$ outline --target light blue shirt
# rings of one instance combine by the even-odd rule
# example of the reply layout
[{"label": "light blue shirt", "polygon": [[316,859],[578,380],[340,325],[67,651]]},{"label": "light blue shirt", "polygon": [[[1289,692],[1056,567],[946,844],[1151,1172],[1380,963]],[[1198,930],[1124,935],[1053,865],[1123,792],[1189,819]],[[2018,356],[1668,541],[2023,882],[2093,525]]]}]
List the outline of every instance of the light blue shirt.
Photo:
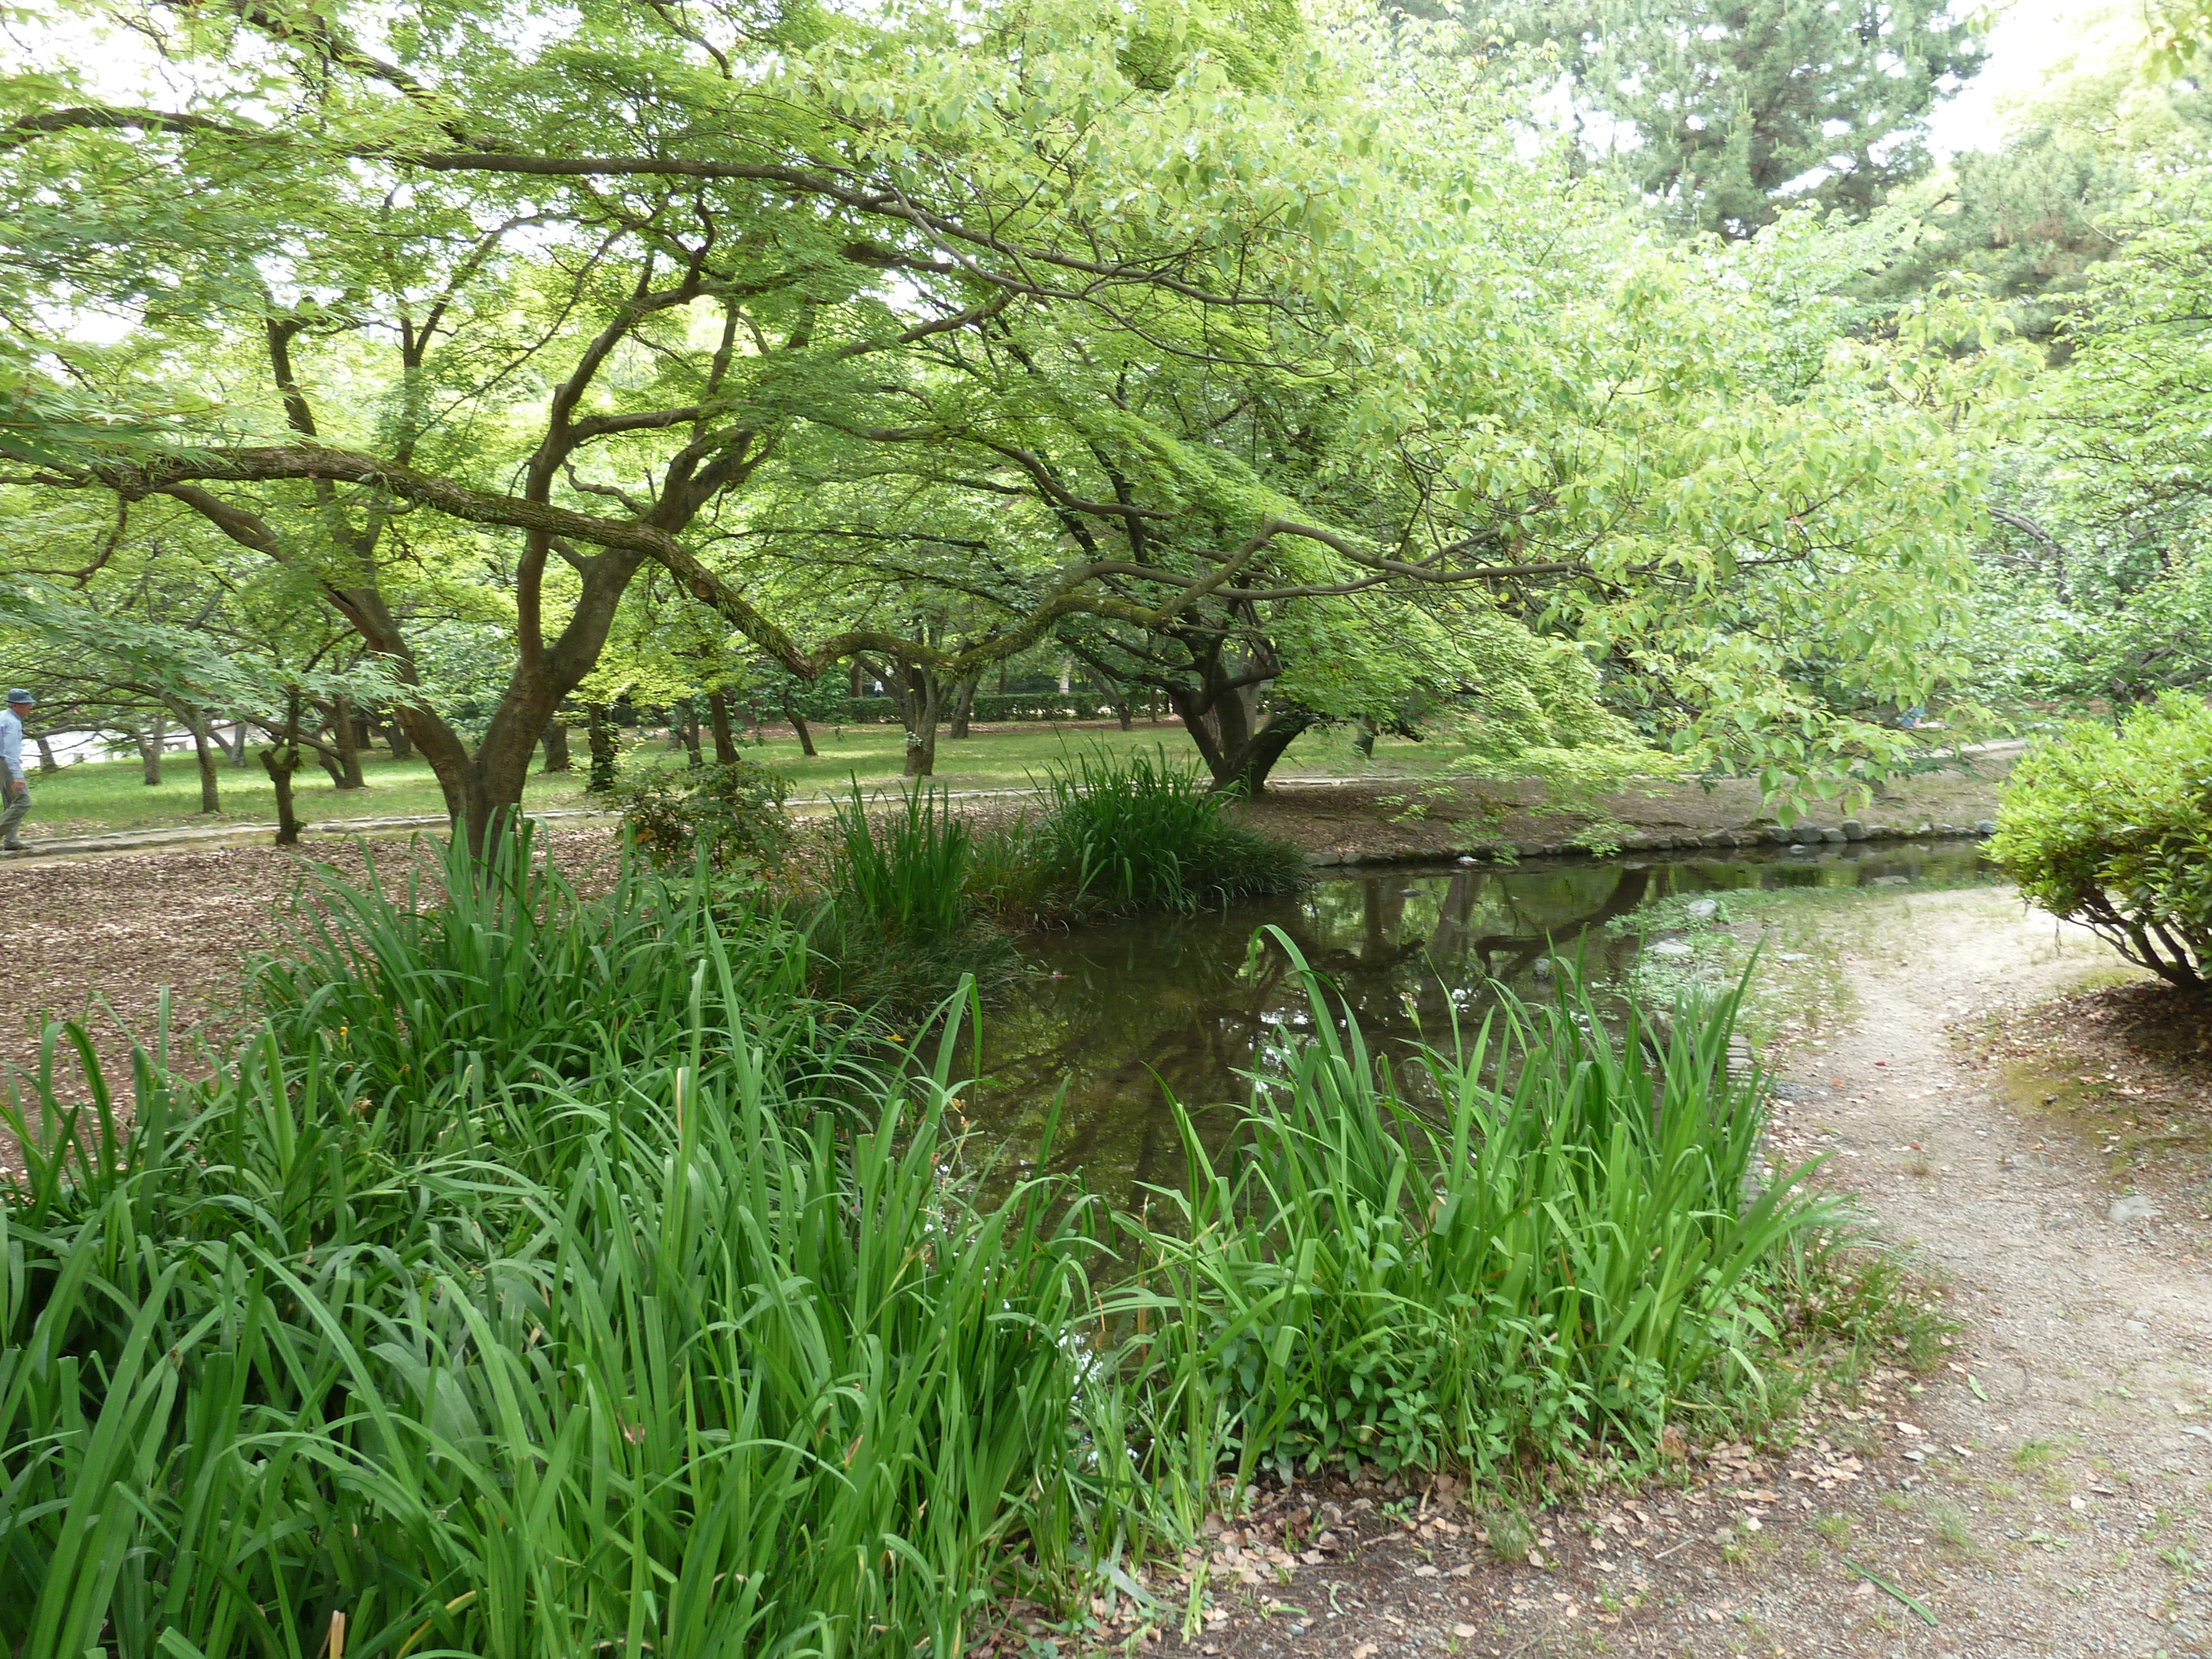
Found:
[{"label": "light blue shirt", "polygon": [[11,707],[0,708],[0,769],[10,778],[20,781],[24,778],[21,755],[23,738],[22,721]]}]

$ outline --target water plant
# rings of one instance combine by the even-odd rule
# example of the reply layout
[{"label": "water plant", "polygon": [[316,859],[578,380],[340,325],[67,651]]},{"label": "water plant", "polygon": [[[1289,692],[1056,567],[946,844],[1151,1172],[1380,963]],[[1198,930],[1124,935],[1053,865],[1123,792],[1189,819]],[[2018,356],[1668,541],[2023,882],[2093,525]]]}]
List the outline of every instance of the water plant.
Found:
[{"label": "water plant", "polygon": [[1226,811],[1235,797],[1214,791],[1194,767],[1176,764],[1158,749],[1120,755],[1103,750],[1087,750],[1048,771],[1042,783],[1048,800],[1039,823],[1042,854],[1054,875],[1078,896],[1122,909],[1193,908],[1297,889],[1306,878],[1304,860],[1296,848],[1239,822]]},{"label": "water plant", "polygon": [[957,933],[969,918],[966,884],[971,840],[966,823],[951,812],[948,798],[921,787],[905,793],[897,809],[871,817],[861,787],[856,779],[848,801],[835,803],[834,891],[836,902],[850,919],[872,921],[890,933],[912,940]]},{"label": "water plant", "polygon": [[1143,1285],[1123,1305],[1152,1326],[1142,1389],[1186,1479],[1209,1479],[1212,1460],[1233,1456],[1239,1469],[1313,1468],[1346,1456],[1381,1465],[1493,1464],[1525,1447],[1555,1455],[1607,1434],[1648,1447],[1671,1417],[1761,1382],[1755,1355],[1776,1334],[1767,1277],[1784,1247],[1833,1223],[1832,1206],[1799,1190],[1799,1171],[1761,1183],[1753,1164],[1765,1113],[1759,1076],[1731,1074],[1727,1056],[1741,988],[1706,1002],[1686,998],[1663,1022],[1631,1007],[1617,1038],[1571,975],[1556,1003],[1530,1006],[1510,997],[1472,1034],[1456,1024],[1403,1076],[1368,1052],[1358,1026],[1279,930],[1267,930],[1304,978],[1311,1027],[1277,1042],[1226,1157],[1210,1155],[1182,1104],[1173,1103],[1188,1167],[1183,1188],[1154,1194],[1155,1221],[1138,1226]]},{"label": "water plant", "polygon": [[[1757,1387],[1771,1278],[1826,1216],[1785,1177],[1752,1195],[1759,1084],[1728,1072],[1732,996],[1610,1036],[1580,990],[1438,1042],[1401,1077],[1375,1058],[1302,960],[1312,1022],[1260,1068],[1237,1149],[1211,1158],[1179,1103],[1189,1180],[1109,1237],[1075,1182],[1015,1178],[988,1188],[953,1133],[959,1020],[890,1063],[849,1013],[811,1000],[806,939],[769,909],[719,910],[704,867],[676,882],[629,861],[606,893],[582,895],[516,841],[490,864],[307,884],[295,934],[249,981],[255,1033],[202,1076],[173,1067],[165,1030],[132,1056],[125,1103],[82,1025],[49,1025],[38,1071],[10,1083],[4,1115],[25,1167],[0,1182],[0,1623],[15,1659],[506,1656],[962,1654],[994,1596],[1082,1597],[1086,1577],[1183,1537],[1220,1498],[1221,1476],[1333,1461],[1481,1466],[1730,1408]],[[913,810],[892,824],[918,868],[945,854]]]}]

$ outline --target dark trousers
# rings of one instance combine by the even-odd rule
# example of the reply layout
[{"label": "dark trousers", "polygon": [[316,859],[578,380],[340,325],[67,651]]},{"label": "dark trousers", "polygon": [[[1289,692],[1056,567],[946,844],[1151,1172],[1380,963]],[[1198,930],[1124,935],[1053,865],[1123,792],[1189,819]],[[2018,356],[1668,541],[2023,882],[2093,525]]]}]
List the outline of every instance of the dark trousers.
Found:
[{"label": "dark trousers", "polygon": [[15,848],[20,845],[18,839],[19,826],[33,804],[26,783],[15,782],[15,793],[0,811],[0,848]]}]

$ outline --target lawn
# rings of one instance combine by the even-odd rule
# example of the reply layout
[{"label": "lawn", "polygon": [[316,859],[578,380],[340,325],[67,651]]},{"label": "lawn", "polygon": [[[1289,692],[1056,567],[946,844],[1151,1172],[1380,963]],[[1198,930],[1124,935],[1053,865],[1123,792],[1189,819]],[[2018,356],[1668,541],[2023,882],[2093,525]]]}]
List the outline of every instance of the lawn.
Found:
[{"label": "lawn", "polygon": [[[31,775],[34,808],[25,829],[32,840],[80,834],[231,823],[274,823],[276,813],[272,787],[258,763],[221,768],[222,815],[200,814],[197,766],[187,753],[167,757],[160,786],[146,786],[137,760],[71,765],[53,775]],[[1139,723],[1132,732],[1100,726],[995,726],[959,742],[940,735],[935,785],[955,790],[1021,787],[1052,763],[1098,745],[1119,752],[1159,745],[1178,763],[1196,764],[1197,753],[1177,725]],[[784,772],[799,799],[838,790],[854,776],[868,783],[896,782],[905,756],[902,729],[890,724],[816,729],[817,758],[804,757],[795,738],[770,730],[764,741],[742,740],[741,753]],[[442,812],[443,799],[428,765],[418,759],[396,763],[379,750],[364,757],[365,788],[340,792],[317,766],[304,768],[295,779],[295,807],[303,823]],[[575,770],[555,774],[532,771],[525,805],[537,810],[576,809],[593,804],[584,793],[586,758],[580,730],[574,739]],[[629,747],[623,757],[625,770],[682,763],[659,739]]]}]

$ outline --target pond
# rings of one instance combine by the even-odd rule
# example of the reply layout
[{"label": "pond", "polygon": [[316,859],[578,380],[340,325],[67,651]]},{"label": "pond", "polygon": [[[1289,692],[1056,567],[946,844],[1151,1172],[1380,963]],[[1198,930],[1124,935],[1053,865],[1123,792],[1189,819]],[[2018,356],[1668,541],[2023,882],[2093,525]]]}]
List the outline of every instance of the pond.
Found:
[{"label": "pond", "polygon": [[1304,993],[1280,951],[1267,952],[1248,971],[1251,936],[1264,925],[1279,927],[1352,1005],[1373,1048],[1402,1053],[1421,1027],[1434,1037],[1448,1030],[1448,1002],[1478,1019],[1497,982],[1525,997],[1547,994],[1550,952],[1581,958],[1595,987],[1617,986],[1642,945],[1633,932],[1609,931],[1606,924],[1668,896],[1737,890],[1954,883],[1988,870],[1973,842],[1948,842],[1640,856],[1609,861],[1547,860],[1518,866],[1398,866],[1325,872],[1301,895],[1190,916],[1149,916],[1024,939],[1033,978],[985,1019],[984,1085],[972,1106],[974,1127],[1012,1148],[1034,1148],[1050,1102],[1066,1089],[1052,1167],[1082,1170],[1091,1191],[1124,1204],[1145,1184],[1181,1185],[1182,1153],[1163,1087],[1193,1109],[1243,1099],[1255,1057],[1272,1028],[1310,1024]]}]

